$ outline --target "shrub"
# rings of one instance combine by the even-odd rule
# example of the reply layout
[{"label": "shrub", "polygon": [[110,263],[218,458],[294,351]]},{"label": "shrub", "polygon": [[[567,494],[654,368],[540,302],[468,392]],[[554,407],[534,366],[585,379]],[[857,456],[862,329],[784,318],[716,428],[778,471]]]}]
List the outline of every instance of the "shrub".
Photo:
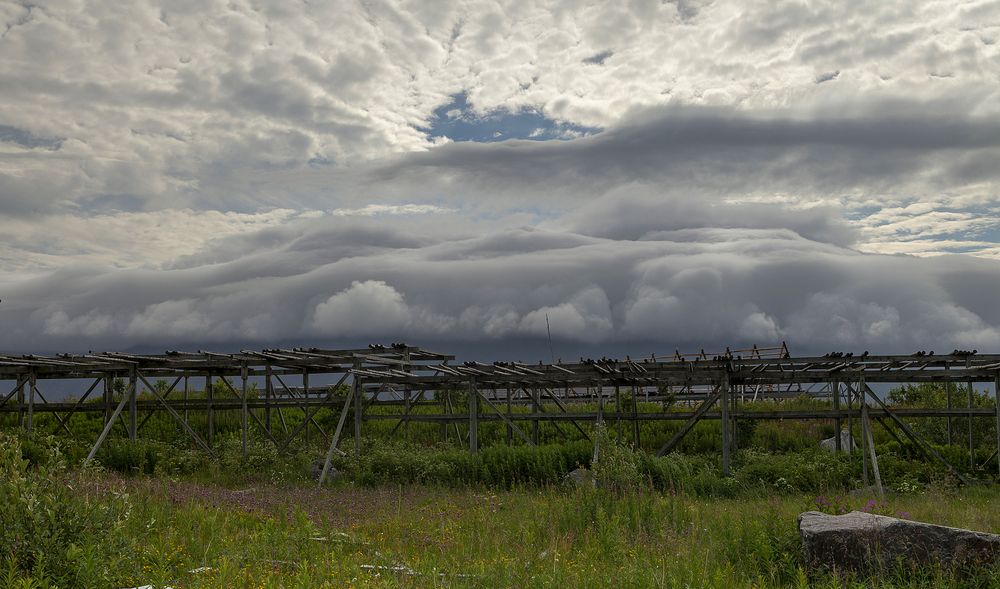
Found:
[{"label": "shrub", "polygon": [[0,552],[0,560],[8,570],[8,578],[19,574],[51,579],[57,585],[74,586],[110,586],[113,563],[123,554],[124,545],[121,534],[130,512],[127,496],[115,495],[92,502],[85,497],[77,497],[64,481],[66,466],[54,441],[41,445],[37,440],[30,454],[44,449],[44,456],[35,456],[34,466],[24,459],[21,441],[16,437],[0,432]]}]

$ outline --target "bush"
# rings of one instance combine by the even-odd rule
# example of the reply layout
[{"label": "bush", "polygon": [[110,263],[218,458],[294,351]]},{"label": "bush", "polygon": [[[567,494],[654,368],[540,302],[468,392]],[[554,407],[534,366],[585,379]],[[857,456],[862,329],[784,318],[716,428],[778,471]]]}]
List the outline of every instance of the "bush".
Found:
[{"label": "bush", "polygon": [[848,457],[815,450],[793,454],[771,454],[755,451],[745,451],[738,454],[742,466],[736,470],[735,478],[743,487],[750,488],[756,487],[769,492],[787,493],[802,492],[815,492],[830,489],[841,489],[851,485],[853,481],[853,471]]},{"label": "bush", "polygon": [[336,458],[334,465],[350,479],[363,485],[392,484],[430,484],[450,486],[473,484],[482,484],[493,487],[508,488],[523,485],[541,486],[559,484],[568,471],[590,462],[591,448],[589,441],[537,446],[489,447],[476,454],[451,447],[422,447],[396,441],[368,443],[360,454]]},{"label": "bush", "polygon": [[135,441],[123,440],[106,440],[99,450],[96,456],[96,461],[105,468],[126,474],[153,474],[156,470],[156,466],[164,445],[160,443],[147,440],[140,439]]},{"label": "bush", "polygon": [[110,586],[113,563],[123,554],[124,545],[121,532],[129,516],[130,506],[124,495],[105,497],[95,502],[76,496],[64,481],[66,466],[54,441],[44,444],[36,439],[30,443],[33,464],[23,458],[24,448],[17,437],[0,432],[0,554],[0,561],[8,570],[8,578],[18,575],[51,579],[57,585],[74,586]]}]

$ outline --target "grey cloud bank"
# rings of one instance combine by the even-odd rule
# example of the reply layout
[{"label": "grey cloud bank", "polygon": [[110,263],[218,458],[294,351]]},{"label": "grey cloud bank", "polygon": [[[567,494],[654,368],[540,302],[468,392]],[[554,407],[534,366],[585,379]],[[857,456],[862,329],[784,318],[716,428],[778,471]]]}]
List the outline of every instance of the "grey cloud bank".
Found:
[{"label": "grey cloud bank", "polygon": [[[857,348],[902,351],[935,345],[988,349],[1000,346],[1000,313],[991,300],[1000,289],[1000,263],[961,256],[922,258],[861,254],[836,243],[807,238],[789,228],[778,213],[769,224],[749,215],[750,225],[707,226],[699,220],[686,227],[674,216],[671,229],[616,237],[588,235],[586,227],[595,220],[583,212],[574,218],[578,230],[507,228],[477,237],[453,238],[436,234],[434,227],[328,217],[299,223],[277,238],[264,229],[254,252],[219,262],[169,270],[64,270],[14,286],[0,310],[4,328],[0,346],[11,349],[70,349],[170,345],[177,342],[253,345],[302,338],[334,344],[359,338],[390,338],[454,345],[467,341],[544,337],[547,314],[557,341],[607,345],[610,351],[633,339],[680,346],[731,345],[788,340],[796,349]],[[755,205],[720,205],[722,218],[737,219],[742,212],[758,211]],[[601,207],[592,208],[595,218],[605,214]],[[234,238],[244,243],[254,235]],[[629,199],[617,199],[625,209]]]}]

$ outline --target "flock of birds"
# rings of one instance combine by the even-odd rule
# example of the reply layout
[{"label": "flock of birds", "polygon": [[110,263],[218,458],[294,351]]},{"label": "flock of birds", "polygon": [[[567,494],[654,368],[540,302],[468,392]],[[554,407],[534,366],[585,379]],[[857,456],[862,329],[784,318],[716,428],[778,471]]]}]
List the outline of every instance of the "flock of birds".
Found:
[{"label": "flock of birds", "polygon": [[[598,359],[579,357],[579,364],[583,365],[598,366],[609,369],[614,369],[621,363],[627,364],[634,362],[627,355],[624,361],[603,356]],[[369,344],[369,349],[377,352],[389,349],[400,351],[407,349],[408,345],[402,342],[394,342],[387,346],[380,344]],[[854,352],[841,352],[837,351],[824,354],[822,358],[835,359],[849,359],[854,358]],[[716,355],[710,359],[714,362],[720,362],[734,360],[742,360],[742,355],[733,356],[728,350],[726,354]],[[950,355],[954,357],[970,357],[977,354],[978,350],[972,350],[954,349]],[[914,357],[930,357],[935,355],[934,350],[928,351],[921,350],[910,355]],[[500,361],[494,361],[493,365],[501,367],[513,367],[520,363]],[[642,358],[643,363],[655,362],[655,355],[650,358]],[[867,349],[857,357],[864,359],[870,355]],[[466,361],[464,365],[474,368],[479,363]],[[688,362],[686,358],[678,355],[679,362]],[[695,357],[694,362],[699,362],[702,358]],[[559,359],[556,363],[561,364],[563,360]],[[785,358],[789,357],[786,352]]]}]

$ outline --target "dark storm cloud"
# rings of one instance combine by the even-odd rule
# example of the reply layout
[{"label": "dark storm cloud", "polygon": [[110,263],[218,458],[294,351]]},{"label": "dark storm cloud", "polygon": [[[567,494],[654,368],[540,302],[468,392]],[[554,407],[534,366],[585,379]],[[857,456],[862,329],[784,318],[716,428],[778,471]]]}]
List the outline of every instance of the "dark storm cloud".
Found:
[{"label": "dark storm cloud", "polygon": [[595,136],[559,143],[507,142],[489,145],[449,144],[424,153],[406,155],[370,171],[366,185],[389,190],[392,185],[406,185],[411,193],[493,193],[518,203],[527,186],[551,188],[550,194],[593,195],[636,180],[662,182],[663,189],[694,191],[707,195],[743,195],[776,190],[788,191],[799,196],[838,196],[848,191],[879,192],[888,195],[928,193],[928,183],[947,183],[953,190],[970,183],[1000,180],[1000,170],[982,164],[1000,155],[1000,123],[996,119],[936,114],[933,105],[887,102],[844,117],[825,113],[767,115],[743,113],[729,109],[661,108],[637,112],[620,125]]},{"label": "dark storm cloud", "polygon": [[[1000,288],[1000,263],[957,256],[927,259],[860,254],[833,242],[807,238],[783,224],[778,208],[770,225],[748,215],[744,225],[737,220],[750,207],[727,204],[733,208],[718,215],[727,222],[712,226],[697,208],[676,207],[657,230],[655,221],[634,232],[612,229],[599,236],[581,229],[601,215],[600,205],[562,222],[566,229],[500,228],[479,236],[448,237],[431,224],[320,219],[217,242],[229,259],[160,271],[81,269],[58,272],[8,289],[0,313],[5,327],[0,346],[10,349],[70,349],[139,346],[167,347],[182,342],[230,346],[303,338],[334,343],[350,338],[401,338],[428,344],[544,337],[546,315],[558,340],[615,347],[632,340],[671,346],[735,345],[786,340],[800,351],[844,347],[902,351],[929,347],[1000,347],[1000,319],[987,292]],[[837,217],[826,210],[827,217],[826,226],[837,227]],[[252,242],[255,252],[242,255],[234,253]]]}]

